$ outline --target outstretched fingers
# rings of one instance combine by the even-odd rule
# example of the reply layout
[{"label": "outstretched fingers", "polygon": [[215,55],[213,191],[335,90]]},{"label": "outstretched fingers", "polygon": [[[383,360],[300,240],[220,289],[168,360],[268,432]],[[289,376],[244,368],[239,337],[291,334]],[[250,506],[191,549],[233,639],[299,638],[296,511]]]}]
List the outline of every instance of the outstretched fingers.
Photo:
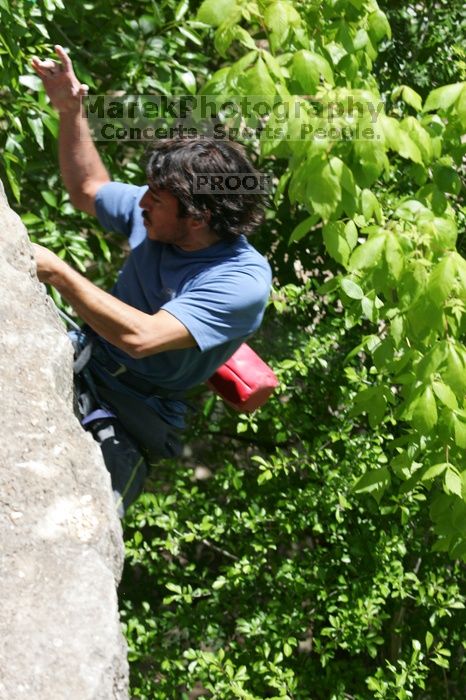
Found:
[{"label": "outstretched fingers", "polygon": [[59,62],[52,59],[48,59],[42,60],[35,56],[32,60],[31,64],[36,73],[42,78],[46,78],[61,73],[74,74],[72,63],[68,55],[61,45],[54,46]]},{"label": "outstretched fingers", "polygon": [[55,45],[54,48],[57,55],[60,61],[62,70],[65,72],[73,72],[73,68],[71,60],[66,52],[61,45]]},{"label": "outstretched fingers", "polygon": [[31,64],[36,73],[41,77],[46,77],[52,73],[58,72],[59,68],[59,64],[51,59],[47,59],[43,61],[37,57],[33,57]]}]

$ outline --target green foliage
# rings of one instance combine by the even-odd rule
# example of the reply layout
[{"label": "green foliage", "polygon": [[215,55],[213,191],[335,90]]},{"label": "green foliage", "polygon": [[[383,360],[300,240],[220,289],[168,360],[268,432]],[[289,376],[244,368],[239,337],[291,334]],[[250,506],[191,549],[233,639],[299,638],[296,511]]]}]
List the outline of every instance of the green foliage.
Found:
[{"label": "green foliage", "polygon": [[466,10],[462,1],[448,0],[423,1],[414,3],[408,3],[397,0],[380,0],[381,9],[386,13],[392,28],[392,40],[384,44],[376,63],[379,79],[384,89],[390,90],[394,83],[404,82],[413,86],[424,98],[434,87],[466,79],[466,59],[464,49],[464,37],[466,25]]},{"label": "green foliage", "polygon": [[[252,417],[238,416],[235,436],[230,412],[216,404],[206,409],[209,419],[207,433],[205,415],[197,414],[193,438],[195,458],[182,468],[179,464],[154,469],[150,490],[133,509],[126,523],[127,567],[121,590],[124,622],[129,642],[135,698],[203,698],[292,698],[296,700],[445,697],[447,672],[449,696],[460,698],[464,692],[463,642],[465,630],[465,588],[461,564],[447,563],[443,555],[431,551],[433,539],[425,506],[428,483],[417,493],[397,493],[401,480],[395,475],[390,478],[385,452],[394,441],[394,426],[378,431],[369,430],[348,409],[361,382],[367,382],[371,375],[355,359],[349,363],[344,358],[355,342],[356,328],[345,332],[329,298],[329,305],[317,304],[316,283],[286,286],[275,294],[263,338],[280,379],[280,397]],[[318,320],[308,326],[316,311]]]},{"label": "green foliage", "polygon": [[[290,108],[288,122],[279,137],[269,138],[265,129],[261,138],[262,156],[276,158],[291,175],[281,194],[308,216],[291,235],[292,240],[302,240],[310,225],[322,220],[326,252],[347,272],[340,282],[350,326],[365,318],[374,324],[374,332],[358,346],[373,357],[371,387],[364,386],[356,398],[354,411],[367,413],[372,428],[392,418],[408,424],[395,444],[392,459],[405,462],[402,473],[413,490],[424,470],[442,460],[452,464],[450,473],[457,475],[454,490],[444,480],[442,489],[449,497],[449,509],[464,495],[459,485],[464,463],[464,394],[448,369],[448,356],[453,350],[462,368],[466,350],[461,341],[465,331],[466,260],[455,250],[461,181],[457,173],[465,149],[461,141],[465,120],[466,83],[457,83],[432,90],[423,106],[420,95],[406,85],[394,89],[391,96],[404,98],[407,110],[386,111],[371,72],[379,41],[391,35],[387,22],[375,3],[323,3],[318,14],[313,7],[313,25],[306,24],[306,7],[299,22],[290,3],[265,3],[262,24],[256,14],[248,18],[251,37],[265,36],[255,58],[248,52],[248,64],[237,70],[241,58],[230,67],[221,86],[224,94],[248,94],[253,83],[257,94],[269,96],[272,89]],[[466,556],[466,539],[452,520],[446,533],[445,517],[437,528],[440,546],[456,556]],[[288,22],[297,31],[286,33],[286,53],[269,18],[277,13],[294,18]],[[340,129],[350,120],[354,123],[350,138],[335,138],[332,129]],[[295,96],[301,88],[314,92],[314,103]],[[442,493],[433,488],[429,498],[434,513]],[[415,479],[412,464],[420,462],[424,466]],[[319,39],[309,36],[309,27],[317,27]],[[235,15],[236,24],[245,18],[244,13]]]}]

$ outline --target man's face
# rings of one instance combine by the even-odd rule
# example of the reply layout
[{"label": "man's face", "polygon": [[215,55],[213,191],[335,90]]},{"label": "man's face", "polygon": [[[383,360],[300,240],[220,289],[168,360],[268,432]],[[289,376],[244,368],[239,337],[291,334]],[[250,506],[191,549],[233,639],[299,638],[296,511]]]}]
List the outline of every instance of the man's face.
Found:
[{"label": "man's face", "polygon": [[140,200],[139,205],[143,210],[142,214],[147,232],[148,238],[152,240],[175,245],[181,248],[189,246],[190,240],[190,229],[189,225],[190,217],[183,218],[179,217],[178,209],[179,205],[175,196],[165,190],[153,189],[149,188]]}]

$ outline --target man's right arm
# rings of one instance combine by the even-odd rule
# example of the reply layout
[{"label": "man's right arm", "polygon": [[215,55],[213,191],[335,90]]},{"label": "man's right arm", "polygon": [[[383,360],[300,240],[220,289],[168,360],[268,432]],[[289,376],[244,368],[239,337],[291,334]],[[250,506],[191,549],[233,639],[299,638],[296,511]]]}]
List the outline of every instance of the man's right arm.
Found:
[{"label": "man's right arm", "polygon": [[87,120],[82,114],[81,105],[81,98],[87,94],[87,87],[79,82],[74,72],[71,60],[61,46],[56,46],[55,50],[60,60],[60,64],[48,59],[44,61],[34,58],[32,66],[41,79],[53,106],[58,110],[60,117],[59,144],[59,153],[60,169],[64,184],[69,193],[72,205],[85,212],[95,216],[95,195],[102,185],[110,181],[109,175],[92,141]]}]

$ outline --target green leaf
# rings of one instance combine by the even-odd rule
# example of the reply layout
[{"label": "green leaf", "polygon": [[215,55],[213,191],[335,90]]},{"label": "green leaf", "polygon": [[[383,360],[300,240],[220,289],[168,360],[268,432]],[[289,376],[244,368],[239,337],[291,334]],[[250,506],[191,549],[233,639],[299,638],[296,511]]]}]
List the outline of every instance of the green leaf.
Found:
[{"label": "green leaf", "polygon": [[405,332],[405,321],[402,315],[400,314],[394,317],[391,321],[390,326],[390,335],[393,338],[398,348],[404,338]]},{"label": "green leaf", "polygon": [[458,232],[455,222],[452,219],[436,217],[429,223],[435,241],[436,241],[440,249],[449,249],[454,248],[457,240]]},{"label": "green leaf", "polygon": [[381,255],[384,249],[386,240],[386,234],[376,234],[368,239],[368,240],[357,248],[355,250],[351,256],[349,263],[349,270],[355,270],[369,268],[375,264]]},{"label": "green leaf", "polygon": [[16,158],[10,157],[12,158],[5,158],[3,163],[5,168],[9,184],[14,195],[16,200],[20,203],[21,197],[21,192],[16,174],[11,165],[11,161],[14,160],[16,161]]},{"label": "green leaf", "polygon": [[356,483],[352,489],[357,493],[368,493],[374,497],[379,504],[385,490],[389,487],[391,481],[388,467],[384,466],[378,469],[366,472]]},{"label": "green leaf", "polygon": [[272,471],[269,469],[265,469],[265,470],[261,472],[257,479],[258,486],[259,485],[263,485],[261,484],[272,479],[273,477]]},{"label": "green leaf", "polygon": [[447,365],[446,370],[443,375],[445,380],[454,390],[457,396],[463,396],[466,392],[466,354],[462,352],[459,346],[456,347],[449,342],[447,357]]},{"label": "green leaf", "polygon": [[374,183],[384,170],[388,172],[390,167],[385,148],[383,144],[378,140],[362,140],[353,142],[353,148],[355,159],[355,163],[352,169],[355,176],[356,180],[361,187],[369,187]]},{"label": "green leaf", "polygon": [[465,84],[456,105],[459,118],[463,127],[466,128],[466,84]]},{"label": "green leaf", "polygon": [[[285,73],[284,69],[277,60],[270,52],[265,50],[261,50],[261,54],[271,74],[277,78],[284,83],[285,81]],[[252,48],[256,47],[253,38],[248,35],[253,44]],[[244,45],[249,46],[246,42],[246,40],[243,40]]]},{"label": "green leaf", "polygon": [[383,307],[383,302],[376,296],[374,291],[372,289],[368,296],[364,296],[361,301],[361,308],[364,315],[370,320],[377,323],[378,317],[378,313],[379,309]]},{"label": "green leaf", "polygon": [[427,165],[431,162],[434,154],[432,140],[428,132],[415,117],[409,116],[402,120],[400,124],[401,129],[408,134],[413,143],[417,146],[421,154],[424,163]]},{"label": "green leaf", "polygon": [[196,90],[196,80],[194,74],[189,70],[178,74],[181,81],[186,88],[190,94],[195,94]]},{"label": "green leaf", "polygon": [[393,279],[398,280],[403,272],[405,261],[403,252],[399,242],[395,234],[390,232],[386,237],[385,254],[385,258],[389,272]]},{"label": "green leaf", "polygon": [[[374,429],[381,421],[385,414],[387,403],[384,388],[380,386],[373,386],[359,392],[354,401],[354,405],[350,412],[350,416],[353,417],[363,412],[367,412],[370,426]],[[354,348],[348,357],[353,354],[358,348]],[[370,347],[369,341],[366,347]]]},{"label": "green leaf", "polygon": [[445,669],[449,669],[450,667],[449,661],[440,656],[433,656],[432,659],[432,663],[433,663],[438,666]]},{"label": "green leaf", "polygon": [[329,85],[334,85],[334,79],[331,67],[327,60],[319,54],[306,50],[300,50],[294,54],[292,64],[292,76],[298,81],[305,92],[312,95],[319,84],[321,76]]},{"label": "green leaf", "polygon": [[111,262],[111,255],[109,247],[107,243],[107,242],[103,236],[99,236],[98,240],[100,248],[104,257],[107,262]]},{"label": "green leaf", "polygon": [[442,382],[438,381],[434,381],[432,385],[434,392],[438,399],[446,406],[452,410],[456,410],[458,407],[458,403],[455,395],[451,388],[447,385]]},{"label": "green leaf", "polygon": [[23,223],[27,226],[33,225],[42,221],[42,219],[36,215],[30,212],[29,212],[22,215],[21,216]]},{"label": "green leaf", "polygon": [[386,36],[389,38],[391,37],[391,29],[387,17],[381,10],[377,8],[377,10],[369,14],[368,18],[368,22],[371,35],[374,37],[376,43],[379,42]]},{"label": "green leaf", "polygon": [[228,15],[235,11],[236,7],[236,2],[229,0],[204,0],[199,9],[196,18],[199,21],[212,26],[216,27],[223,23]]},{"label": "green leaf", "polygon": [[348,278],[342,278],[340,285],[343,290],[347,296],[353,299],[359,300],[363,298],[364,294],[360,286],[352,280]]},{"label": "green leaf", "polygon": [[346,223],[345,228],[345,236],[349,246],[351,250],[354,249],[357,244],[358,238],[358,231],[354,221],[351,220]]},{"label": "green leaf", "polygon": [[422,109],[422,99],[420,95],[408,86],[404,85],[401,90],[401,95],[404,102],[414,108],[419,113]]},{"label": "green leaf", "polygon": [[331,171],[339,178],[341,188],[353,197],[356,197],[356,188],[352,172],[346,164],[339,158],[334,156],[330,158],[329,163]]},{"label": "green leaf", "polygon": [[42,35],[47,41],[50,41],[50,36],[47,29],[44,24],[43,24],[39,22],[35,22],[35,27]]},{"label": "green leaf", "polygon": [[279,203],[284,197],[284,193],[287,185],[291,176],[291,171],[285,171],[281,176],[279,180],[275,191],[274,200],[274,205],[278,207]]},{"label": "green leaf", "polygon": [[337,208],[341,198],[341,187],[339,178],[332,171],[329,162],[318,157],[314,157],[309,162],[307,168],[308,178],[306,192],[314,211],[319,214],[324,220],[328,220]]},{"label": "green leaf", "polygon": [[314,215],[308,217],[297,225],[294,229],[289,239],[289,243],[296,242],[302,239],[313,227],[319,219],[318,215],[314,214]]},{"label": "green leaf", "polygon": [[260,55],[253,67],[247,70],[243,77],[239,79],[239,84],[246,94],[264,96],[268,98],[273,98],[277,93],[275,81],[271,77],[263,59]]},{"label": "green leaf", "polygon": [[180,21],[184,15],[185,15],[189,8],[189,0],[180,0],[180,1],[175,11],[174,17],[175,21]]},{"label": "green leaf", "polygon": [[456,278],[456,269],[455,259],[452,254],[447,254],[442,259],[433,269],[429,277],[427,291],[430,298],[437,306],[442,306],[444,302],[450,294],[454,286]]},{"label": "green leaf", "polygon": [[387,146],[392,150],[398,153],[403,157],[411,160],[416,163],[422,163],[423,159],[420,151],[417,145],[401,127],[397,120],[382,114],[379,116],[379,120]]},{"label": "green leaf", "polygon": [[[256,43],[250,34],[244,29],[238,25],[236,25],[235,30],[235,40],[237,41],[248,49],[257,49]],[[271,54],[267,51],[263,51],[262,53],[267,64],[272,63],[272,58]],[[280,70],[280,76],[281,74],[281,68]]]},{"label": "green leaf", "polygon": [[432,388],[428,386],[415,402],[413,408],[411,421],[415,428],[420,432],[424,434],[428,433],[433,429],[437,422],[438,418],[436,403]]},{"label": "green leaf", "polygon": [[361,28],[356,31],[356,32],[353,38],[353,47],[356,52],[362,49],[367,45],[369,41],[369,37],[365,29]]},{"label": "green leaf", "polygon": [[437,88],[430,92],[425,103],[424,108],[425,112],[441,109],[445,110],[452,106],[460,96],[464,86],[464,83],[456,83]]},{"label": "green leaf", "polygon": [[143,34],[147,35],[152,33],[156,30],[158,23],[157,18],[153,15],[144,14],[140,17],[138,22],[141,30]]},{"label": "green leaf", "polygon": [[466,449],[466,418],[460,417],[453,415],[453,420],[455,440],[456,445],[462,449]]},{"label": "green leaf", "polygon": [[444,340],[435,343],[416,365],[415,370],[417,378],[424,383],[428,382],[433,374],[438,371],[439,367],[443,364],[447,357],[447,346]]},{"label": "green leaf", "polygon": [[384,393],[381,388],[375,396],[373,401],[370,405],[368,411],[369,424],[371,428],[375,429],[383,419],[386,411],[387,405],[387,401]]},{"label": "green leaf", "polygon": [[287,3],[278,1],[279,2],[273,2],[269,4],[264,13],[264,21],[268,29],[276,35],[277,41],[284,41],[288,35],[289,25]]},{"label": "green leaf", "polygon": [[339,287],[339,277],[332,277],[317,288],[318,294],[325,295],[334,291]]},{"label": "green leaf", "polygon": [[422,476],[421,481],[427,481],[431,480],[444,473],[446,469],[450,467],[449,463],[439,463],[429,467]]},{"label": "green leaf", "polygon": [[215,47],[221,56],[226,57],[228,49],[234,40],[238,41],[249,49],[257,49],[256,45],[249,33],[236,23],[241,17],[241,12],[238,8],[237,12],[237,16],[231,14],[225,22],[223,22],[215,33],[214,42]]},{"label": "green leaf", "polygon": [[301,18],[299,14],[290,3],[279,0],[268,5],[264,13],[264,21],[266,26],[271,32],[269,38],[272,50],[274,51],[284,44],[292,26],[298,26],[301,22]]},{"label": "green leaf", "polygon": [[[257,56],[257,51],[254,50],[249,52],[243,56],[235,63],[231,67],[228,71],[228,82],[233,83],[241,76],[242,76],[244,72],[255,60]],[[221,72],[225,69],[222,69],[213,75],[216,76],[221,80],[224,74]],[[257,92],[252,93],[257,95]]]},{"label": "green leaf", "polygon": [[457,172],[451,167],[443,165],[438,165],[433,169],[434,177],[434,181],[441,191],[456,194],[460,193],[462,185],[461,180]]},{"label": "green leaf", "polygon": [[54,208],[57,208],[57,199],[54,193],[50,191],[41,191],[41,195],[48,205]]},{"label": "green leaf", "polygon": [[350,255],[351,249],[346,239],[345,226],[343,222],[339,221],[337,222],[330,222],[323,227],[323,238],[325,246],[329,254],[338,262],[346,266]]},{"label": "green leaf", "polygon": [[184,26],[179,26],[178,29],[180,32],[182,34],[187,38],[198,46],[203,46],[203,44],[198,35]]},{"label": "green leaf", "polygon": [[451,254],[454,260],[456,267],[456,273],[459,281],[462,288],[462,298],[466,300],[466,259],[460,254],[456,251],[453,251]]},{"label": "green leaf", "polygon": [[34,135],[35,139],[41,150],[45,149],[44,148],[44,126],[42,120],[39,118],[32,118],[28,117],[27,120],[30,127]]},{"label": "green leaf", "polygon": [[453,466],[449,466],[445,472],[444,481],[444,489],[447,494],[453,494],[462,497],[462,480],[460,475],[457,470]]},{"label": "green leaf", "polygon": [[58,118],[54,115],[45,115],[43,119],[44,125],[52,135],[54,138],[58,138],[59,127],[59,123]]},{"label": "green leaf", "polygon": [[407,199],[400,204],[396,209],[394,213],[394,217],[400,218],[404,220],[413,222],[417,220],[421,214],[428,212],[427,208],[417,199]]},{"label": "green leaf", "polygon": [[363,215],[368,223],[373,216],[377,223],[381,223],[382,219],[382,210],[376,196],[368,189],[363,189],[361,193],[361,206]]},{"label": "green leaf", "polygon": [[220,576],[213,582],[212,587],[214,590],[218,590],[224,586],[227,582],[226,578],[224,576]]},{"label": "green leaf", "polygon": [[33,91],[38,92],[42,87],[42,80],[36,75],[23,75],[19,77],[19,83],[23,85]]}]

